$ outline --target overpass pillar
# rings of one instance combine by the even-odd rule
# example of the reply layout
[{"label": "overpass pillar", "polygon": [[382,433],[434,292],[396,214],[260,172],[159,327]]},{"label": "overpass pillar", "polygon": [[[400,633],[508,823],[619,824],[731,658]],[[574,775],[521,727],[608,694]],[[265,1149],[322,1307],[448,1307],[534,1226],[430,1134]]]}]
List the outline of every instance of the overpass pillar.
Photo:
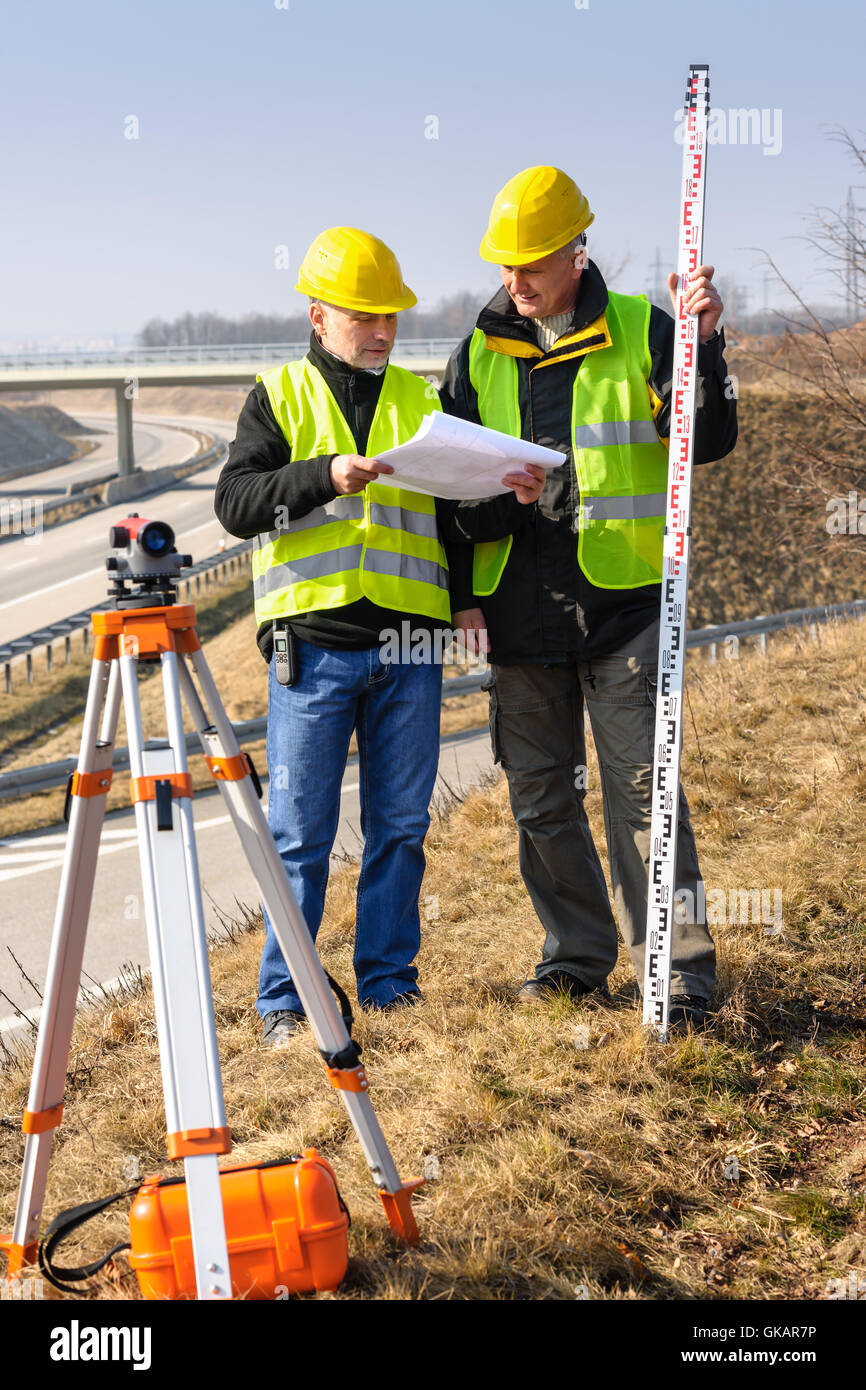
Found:
[{"label": "overpass pillar", "polygon": [[115,387],[116,403],[118,466],[118,472],[121,477],[130,475],[135,469],[133,442],[132,413],[133,400],[127,394],[125,384]]}]

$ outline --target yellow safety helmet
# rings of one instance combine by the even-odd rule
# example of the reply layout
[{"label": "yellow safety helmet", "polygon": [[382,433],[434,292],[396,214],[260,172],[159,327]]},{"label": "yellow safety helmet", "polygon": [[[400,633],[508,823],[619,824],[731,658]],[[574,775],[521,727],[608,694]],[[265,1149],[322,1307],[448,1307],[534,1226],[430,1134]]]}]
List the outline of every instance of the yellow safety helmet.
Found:
[{"label": "yellow safety helmet", "polygon": [[591,224],[594,218],[586,198],[571,178],[558,168],[542,165],[529,168],[512,177],[497,194],[492,207],[487,232],[480,245],[480,255],[484,260],[501,265],[524,265],[547,255],[568,244]]},{"label": "yellow safety helmet", "polygon": [[324,230],[307,250],[300,268],[296,290],[339,307],[377,314],[393,313],[410,308],[417,303],[417,298],[403,281],[401,268],[393,252],[377,237],[352,227],[340,226]]}]

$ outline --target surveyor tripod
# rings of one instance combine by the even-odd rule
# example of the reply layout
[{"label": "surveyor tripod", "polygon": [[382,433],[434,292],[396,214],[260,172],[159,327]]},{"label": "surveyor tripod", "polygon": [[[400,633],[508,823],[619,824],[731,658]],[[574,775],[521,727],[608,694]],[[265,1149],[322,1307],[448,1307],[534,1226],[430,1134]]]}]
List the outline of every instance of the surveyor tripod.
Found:
[{"label": "surveyor tripod", "polygon": [[[78,765],[71,779],[69,825],[28,1103],[24,1113],[25,1155],[13,1232],[3,1242],[12,1276],[34,1262],[54,1133],[62,1118],[64,1088],[91,901],[121,699],[125,713],[166,1116],[168,1157],[184,1160],[197,1294],[200,1299],[230,1299],[232,1287],[217,1160],[232,1148],[224,1108],[194,831],[191,778],[187,766],[181,693],[263,899],[331,1081],[341,1095],[375,1181],[392,1230],[411,1244],[418,1240],[410,1196],[422,1180],[401,1181],[371,1104],[366,1076],[296,900],[259,801],[260,787],[249,758],[241,752],[197,638],[194,606],[177,604],[174,581],[189,558],[177,555],[170,527],[133,516],[112,531],[115,610],[93,613],[94,649]],[[143,662],[161,667],[167,737],[144,742],[137,678]]]}]

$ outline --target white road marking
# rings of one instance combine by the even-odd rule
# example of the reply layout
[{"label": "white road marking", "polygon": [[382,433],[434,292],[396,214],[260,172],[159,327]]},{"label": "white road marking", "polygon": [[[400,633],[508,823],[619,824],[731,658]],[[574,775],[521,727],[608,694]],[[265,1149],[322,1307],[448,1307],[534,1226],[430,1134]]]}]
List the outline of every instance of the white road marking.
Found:
[{"label": "white road marking", "polygon": [[[37,833],[32,836],[30,843],[41,845],[52,844],[66,845],[67,831],[54,834],[44,834]],[[101,839],[118,838],[128,838],[130,834],[135,834],[134,827],[127,829],[104,828],[101,833]],[[0,848],[11,847],[15,848],[25,841],[25,837],[21,835],[0,839]]]},{"label": "white road marking", "polygon": [[[0,883],[17,878],[56,869],[62,866],[63,858],[62,854],[57,857],[45,858],[40,863],[24,868],[4,870],[1,865],[11,861],[4,857],[0,858]],[[136,846],[136,838],[134,832],[123,841],[117,841],[112,844],[101,846],[98,852],[99,857]]]},{"label": "white road marking", "polygon": [[[85,1003],[90,1001],[94,994],[101,991],[107,994],[115,989],[124,987],[127,982],[123,977],[119,976],[96,985],[82,985],[79,989],[76,1002],[76,1011]],[[42,1010],[42,1005],[37,1005],[21,1012],[19,1015],[10,1015],[0,1020],[0,1033],[9,1032],[24,1026],[25,1019],[38,1024]],[[151,973],[150,969],[142,967],[142,975],[148,977]]]},{"label": "white road marking", "polygon": [[[72,576],[36,591],[29,592],[14,599],[0,604],[0,611],[19,605],[23,602],[52,592],[98,574],[106,574],[104,562],[103,564],[91,570]],[[215,523],[215,518],[197,527],[190,529],[185,529],[180,533],[183,538],[193,535],[197,532],[212,527]],[[20,565],[7,566],[7,572],[20,567]],[[30,564],[27,560],[21,564]],[[42,560],[40,556],[34,558]]]},{"label": "white road marking", "polygon": [[3,855],[0,859],[0,865],[29,862],[61,862],[64,851],[58,848],[53,850],[21,852],[22,853]]},{"label": "white road marking", "polygon": [[[62,866],[64,849],[49,849],[44,851],[17,850],[13,855],[0,854],[0,882],[56,869]],[[137,846],[137,832],[134,825],[127,830],[103,830],[102,839],[112,837],[116,842],[108,844],[101,844],[98,853],[99,857]],[[36,840],[28,840],[24,837],[0,840],[0,847],[30,844],[64,843],[67,836],[63,834],[40,837]],[[196,832],[228,823],[231,818],[229,814],[195,821]],[[341,789],[341,796],[358,789],[360,784],[356,782],[344,785]],[[21,864],[32,860],[39,861],[35,863],[27,863],[27,867],[5,868],[6,865]]]},{"label": "white road marking", "polygon": [[104,564],[84,573],[74,575],[39,590],[28,593],[0,605],[0,611],[20,604],[25,601],[38,597],[96,574],[105,574],[105,568]]}]

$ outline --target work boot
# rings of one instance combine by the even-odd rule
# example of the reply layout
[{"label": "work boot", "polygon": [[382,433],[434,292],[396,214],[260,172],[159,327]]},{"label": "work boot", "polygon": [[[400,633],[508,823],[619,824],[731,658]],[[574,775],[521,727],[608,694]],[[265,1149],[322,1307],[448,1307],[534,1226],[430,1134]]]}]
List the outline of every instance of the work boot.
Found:
[{"label": "work boot", "polygon": [[274,1047],[284,1046],[294,1034],[298,1032],[301,1026],[306,1020],[306,1016],[301,1012],[285,1009],[270,1011],[265,1017],[261,1040],[263,1045]]},{"label": "work boot", "polygon": [[379,1004],[372,1001],[365,1002],[362,1006],[365,1012],[376,1013],[386,1012],[402,1008],[414,1006],[424,1002],[424,996],[420,990],[415,989],[400,993],[384,1004]]},{"label": "work boot", "polygon": [[411,990],[399,994],[383,1006],[382,1012],[389,1011],[417,1005],[424,1002],[424,996],[420,990]]},{"label": "work boot", "polygon": [[525,981],[518,991],[517,997],[518,1003],[528,1003],[547,1000],[558,994],[566,994],[574,1002],[596,991],[605,996],[609,993],[606,980],[597,986],[588,986],[571,973],[561,970],[554,970],[542,976]]},{"label": "work boot", "polygon": [[707,998],[699,995],[677,994],[671,996],[668,1023],[670,1031],[685,1033],[690,1027],[696,1030],[702,1030],[709,1026],[710,1021],[708,1012],[709,1002]]}]

